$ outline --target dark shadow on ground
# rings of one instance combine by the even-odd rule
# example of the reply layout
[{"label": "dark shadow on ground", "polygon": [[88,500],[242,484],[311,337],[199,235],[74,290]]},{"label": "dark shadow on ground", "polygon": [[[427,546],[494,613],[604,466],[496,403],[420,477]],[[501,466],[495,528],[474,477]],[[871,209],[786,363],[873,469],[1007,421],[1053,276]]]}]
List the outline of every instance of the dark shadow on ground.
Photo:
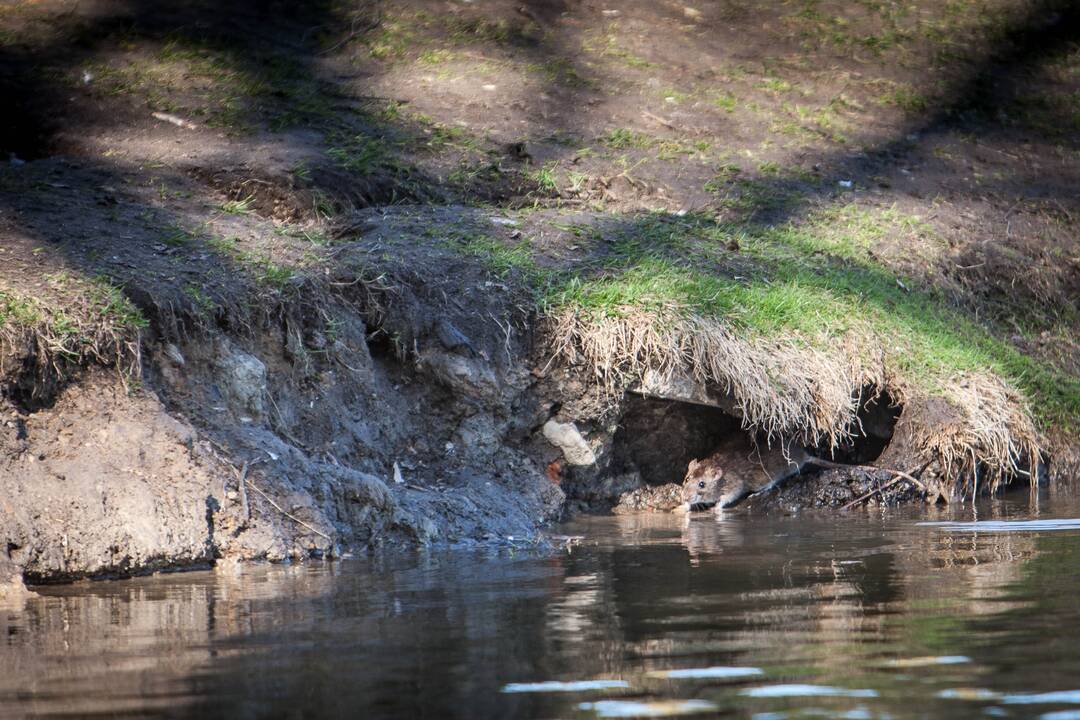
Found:
[{"label": "dark shadow on ground", "polygon": [[[227,13],[211,3],[158,4],[131,0],[85,14],[74,13],[57,19],[48,43],[7,44],[0,51],[0,92],[16,100],[16,111],[3,119],[0,150],[25,160],[78,150],[79,127],[117,130],[146,124],[150,108],[135,105],[115,114],[108,105],[94,117],[65,116],[74,81],[111,43],[145,41],[227,59],[227,70],[256,91],[240,98],[256,124],[317,133],[316,147],[330,158],[286,190],[308,193],[314,206],[323,195],[341,207],[413,202],[484,201],[507,202],[523,196],[535,199],[522,183],[496,176],[490,193],[478,185],[437,177],[400,158],[402,147],[431,141],[431,128],[363,103],[346,77],[325,68],[326,51],[378,28],[378,5],[346,7],[327,2],[296,4],[252,1],[230,5]],[[996,111],[1023,89],[1023,80],[1031,69],[1080,40],[1080,9],[1069,3],[1042,3],[1001,35],[998,48],[951,93],[951,101],[914,120],[899,134],[864,152],[826,152],[813,163],[821,169],[814,178],[743,173],[719,177],[714,187],[720,206],[731,210],[730,220],[762,228],[799,220],[817,203],[843,199],[836,181],[849,178],[861,186],[890,173],[931,136],[960,129],[976,135],[1005,134],[1023,136],[1028,130],[1022,123],[1001,121]],[[115,238],[116,211],[101,212],[93,229],[72,233],[47,221],[59,212],[53,198],[36,203],[15,180],[14,191],[0,194],[0,203],[34,221],[24,228],[29,234],[47,240],[65,262],[89,276],[105,274],[130,287],[154,288],[156,281],[173,295],[165,303],[198,302],[183,290],[194,283],[214,301],[224,301],[205,278],[219,275],[221,288],[235,277],[250,277],[253,271],[190,228],[192,217],[157,209],[133,238]],[[523,5],[524,22],[504,28],[446,19],[448,25],[519,51],[540,64],[555,62],[559,69],[550,82],[558,85],[568,72],[587,79],[589,70],[577,65],[547,28],[567,9],[565,2],[536,2]],[[76,158],[87,184],[69,189],[77,194],[92,186],[94,197],[81,198],[87,206],[109,204],[114,193],[97,191],[136,182],[145,169],[100,156]],[[241,201],[249,187],[227,175],[191,173],[190,168],[165,167],[159,173],[182,187],[191,174]],[[614,220],[625,236],[653,237],[646,226],[655,220],[631,215]],[[157,249],[163,240],[153,227],[185,227],[184,247]],[[895,286],[895,276],[876,268],[857,283],[860,287]],[[1016,177],[1001,186],[982,184],[977,193],[1014,192]],[[1032,177],[1035,193],[1051,197],[1066,190],[1058,185],[1039,187]],[[281,146],[294,142],[299,135],[285,132],[270,138]],[[515,160],[488,155],[491,165],[513,165]],[[466,138],[445,130],[447,142],[467,142]],[[668,248],[644,248],[646,254],[671,254]],[[56,194],[45,178],[37,191]],[[563,97],[583,97],[593,91],[583,88]],[[286,256],[268,262],[275,266],[293,259]],[[2,172],[14,175],[20,169],[11,166]],[[799,278],[813,283],[815,275]]]}]

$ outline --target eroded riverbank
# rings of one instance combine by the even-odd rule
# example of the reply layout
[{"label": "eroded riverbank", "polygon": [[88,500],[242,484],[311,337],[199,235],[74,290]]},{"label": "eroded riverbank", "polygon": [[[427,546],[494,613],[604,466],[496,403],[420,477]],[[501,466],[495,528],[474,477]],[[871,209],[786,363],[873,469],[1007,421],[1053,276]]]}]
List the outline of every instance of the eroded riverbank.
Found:
[{"label": "eroded riverbank", "polygon": [[1080,398],[1075,106],[1079,84],[1076,9],[1066,1],[984,0],[966,5],[732,3],[706,8],[626,1],[614,12],[588,3],[525,8],[515,3],[237,3],[225,14],[201,2],[161,4],[50,0],[0,7],[0,88],[14,103],[0,128],[0,399],[0,580],[60,581],[207,566],[220,561],[318,558],[387,547],[536,544],[549,523],[574,513],[668,505],[690,461],[708,456],[730,435],[746,431],[764,445],[795,441],[819,457],[866,468],[830,470],[753,504],[758,510],[954,499],[1074,473]]}]

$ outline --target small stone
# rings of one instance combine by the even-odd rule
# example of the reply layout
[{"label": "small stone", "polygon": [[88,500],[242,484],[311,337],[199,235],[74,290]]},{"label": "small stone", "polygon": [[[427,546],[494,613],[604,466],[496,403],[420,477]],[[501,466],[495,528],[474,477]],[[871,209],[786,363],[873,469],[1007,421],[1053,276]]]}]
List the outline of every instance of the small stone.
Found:
[{"label": "small stone", "polygon": [[548,420],[542,428],[543,436],[553,445],[561,449],[568,464],[580,466],[586,466],[594,464],[596,460],[595,454],[574,423],[560,423],[554,420]]},{"label": "small stone", "polygon": [[435,330],[440,343],[448,350],[455,351],[463,349],[467,349],[475,353],[476,351],[469,338],[448,320],[444,318],[440,318],[436,323]]},{"label": "small stone", "polygon": [[164,353],[168,358],[171,361],[176,365],[182,367],[186,364],[185,358],[184,357],[177,346],[171,343],[167,343],[164,347]]}]

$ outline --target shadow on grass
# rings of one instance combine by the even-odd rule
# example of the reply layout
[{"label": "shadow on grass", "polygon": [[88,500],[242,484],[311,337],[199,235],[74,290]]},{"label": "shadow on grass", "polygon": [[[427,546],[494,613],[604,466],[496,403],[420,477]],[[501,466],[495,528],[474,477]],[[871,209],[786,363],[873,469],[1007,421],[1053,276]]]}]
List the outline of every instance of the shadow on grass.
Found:
[{"label": "shadow on grass", "polygon": [[[242,136],[254,126],[270,132],[301,129],[316,132],[325,163],[293,171],[295,185],[340,206],[459,200],[509,201],[526,193],[526,185],[498,170],[505,160],[470,134],[411,115],[389,99],[362,96],[349,74],[326,69],[326,54],[347,42],[378,41],[380,5],[346,6],[328,2],[293,4],[252,1],[231,5],[227,13],[210,3],[155,4],[130,0],[98,15],[65,14],[41,40],[6,44],[0,49],[1,87],[18,109],[3,120],[0,149],[29,160],[64,150],[80,126],[119,129],[145,121],[147,112],[193,112],[224,131]],[[923,287],[853,253],[824,243],[791,224],[809,214],[816,203],[837,201],[837,177],[869,178],[911,150],[910,134],[925,135],[962,123],[978,132],[990,132],[993,110],[1017,92],[1025,71],[1077,43],[1080,11],[1069,3],[1034,3],[1027,17],[1001,32],[999,49],[952,91],[952,100],[913,120],[899,137],[887,139],[865,153],[827,152],[818,159],[827,172],[819,179],[779,172],[756,176],[721,174],[711,189],[743,222],[729,227],[705,217],[617,216],[601,222],[619,237],[601,255],[575,268],[565,286],[550,296],[562,302],[608,304],[676,301],[705,312],[725,315],[759,330],[842,328],[851,317],[870,311],[883,327],[917,339],[920,346],[910,361],[915,367],[967,369],[991,365],[1032,390],[1054,418],[1077,413],[1075,382],[1034,364],[968,317],[942,291]],[[245,277],[253,284],[291,277],[292,270],[270,259],[249,263],[225,247],[188,231],[181,251],[161,259],[161,235],[149,229],[124,242],[108,240],[113,216],[102,211],[93,238],[63,237],[62,227],[26,229],[50,241],[70,265],[91,276],[105,274],[146,293],[148,275],[171,273],[172,302],[201,303],[208,276],[220,276],[220,285]],[[468,42],[520,53],[548,73],[549,86],[565,90],[569,78],[582,78],[585,86],[565,96],[582,98],[596,80],[547,27],[567,8],[562,2],[526,3],[523,21],[509,25],[435,14],[424,21],[467,36]],[[131,67],[131,77],[108,64],[108,50],[117,45],[148,46],[152,60],[176,62],[189,71],[218,81],[218,95],[190,95],[191,104],[178,107],[154,88],[151,68]],[[83,73],[97,70],[99,87],[136,98],[117,115],[110,105],[88,117],[71,118],[59,113]],[[458,182],[426,173],[405,158],[409,150],[461,145],[479,172]],[[120,186],[143,171],[103,157],[81,160],[95,187]],[[147,226],[182,227],[188,219],[155,210]],[[0,196],[9,209],[27,210],[26,198],[16,192]],[[133,273],[102,261],[118,252]],[[496,168],[489,184],[475,181],[484,168]],[[282,132],[278,141],[287,146],[297,136]],[[191,280],[174,280],[188,271]]]}]

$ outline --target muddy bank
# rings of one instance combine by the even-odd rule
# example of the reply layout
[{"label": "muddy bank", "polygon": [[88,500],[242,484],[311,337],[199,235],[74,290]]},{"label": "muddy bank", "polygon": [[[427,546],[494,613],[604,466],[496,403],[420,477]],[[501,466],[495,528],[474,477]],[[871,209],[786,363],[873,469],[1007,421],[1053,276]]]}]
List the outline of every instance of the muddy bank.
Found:
[{"label": "muddy bank", "polygon": [[[744,401],[725,390],[682,376],[653,376],[615,395],[590,367],[559,361],[523,284],[450,251],[410,250],[409,236],[386,229],[402,218],[375,212],[358,214],[347,227],[363,226],[363,234],[336,245],[334,273],[312,274],[279,292],[234,299],[212,318],[200,313],[197,305],[163,301],[161,286],[149,287],[133,275],[124,288],[149,321],[132,333],[140,364],[75,362],[32,336],[5,346],[1,532],[7,541],[5,563],[30,583],[208,566],[224,558],[282,561],[362,552],[372,547],[486,543],[516,546],[543,543],[544,525],[577,512],[668,511],[690,460],[708,455],[726,436],[747,432]],[[850,463],[870,463],[889,450],[903,408],[867,388],[841,446],[818,449]],[[802,479],[783,491],[777,507],[838,506],[861,496],[881,480],[861,471],[833,472]],[[929,486],[943,469],[929,469],[920,452],[891,453],[891,464],[919,474]],[[464,209],[448,209],[457,223],[489,221]],[[922,497],[899,486],[873,502]],[[375,256],[373,249],[391,246],[395,252]]]},{"label": "muddy bank", "polygon": [[[0,126],[0,526],[5,576],[43,582],[207,565],[225,559],[296,559],[429,544],[539,544],[547,523],[580,512],[667,512],[688,465],[742,432],[764,445],[794,440],[819,457],[868,468],[819,471],[748,503],[754,511],[968,497],[1071,468],[1080,406],[1076,345],[1076,142],[1066,134],[1080,59],[1064,4],[990,0],[956,12],[925,2],[916,15],[828,0],[814,13],[737,2],[713,11],[628,1],[611,13],[589,3],[527,12],[516,3],[314,3],[287,9],[250,1],[221,14],[205,5],[42,1],[0,10],[0,89],[19,102]],[[887,469],[913,474],[918,485],[890,484]],[[993,87],[998,105],[990,114],[978,89]]]},{"label": "muddy bank", "polygon": [[[231,315],[212,328],[186,310],[154,302],[142,308],[153,321],[133,339],[142,347],[140,373],[73,363],[31,337],[5,347],[2,528],[10,561],[32,582],[207,565],[222,557],[281,560],[357,552],[375,545],[541,542],[538,529],[562,513],[563,493],[534,458],[533,436],[549,409],[529,390],[534,380],[520,359],[522,345],[486,317],[480,325],[445,305],[438,281],[421,281],[413,288],[380,280],[379,291],[356,277],[297,289],[250,325]],[[458,281],[453,295],[473,310],[486,306],[503,316],[514,308],[480,283],[475,304]],[[153,297],[132,284],[132,297]],[[507,333],[521,324],[508,316]],[[497,334],[475,330],[486,322]],[[382,326],[370,329],[365,320],[381,320]]]},{"label": "muddy bank", "polygon": [[[94,167],[57,157],[21,166],[12,184],[22,195],[18,222],[4,226],[12,272],[1,298],[8,321],[0,338],[2,532],[9,566],[31,583],[207,566],[223,559],[282,561],[433,544],[540,545],[546,525],[579,512],[670,512],[689,461],[707,456],[733,433],[753,434],[762,444],[793,437],[820,456],[855,465],[879,464],[918,475],[921,488],[898,485],[874,493],[889,476],[857,469],[810,474],[751,504],[753,508],[841,507],[860,498],[873,503],[954,497],[988,489],[981,476],[1007,483],[1024,467],[1025,422],[989,404],[966,406],[900,393],[886,364],[871,357],[857,373],[843,358],[742,344],[678,344],[710,336],[710,325],[661,351],[633,340],[638,329],[654,340],[675,324],[631,327],[609,320],[600,333],[547,311],[537,298],[537,272],[492,261],[553,219],[541,212],[516,220],[501,212],[462,206],[401,206],[354,211],[310,230],[320,236],[289,235],[258,214],[216,215],[213,228],[160,243],[161,222],[151,188],[100,189],[106,176]],[[960,437],[975,464],[957,465],[927,438]],[[197,214],[202,207],[180,195],[171,215]],[[978,422],[988,417],[1004,447],[988,443]],[[65,184],[68,194],[34,193],[42,185]],[[88,228],[75,245],[64,234],[72,226]],[[606,222],[605,216],[578,214],[577,221]]]}]

